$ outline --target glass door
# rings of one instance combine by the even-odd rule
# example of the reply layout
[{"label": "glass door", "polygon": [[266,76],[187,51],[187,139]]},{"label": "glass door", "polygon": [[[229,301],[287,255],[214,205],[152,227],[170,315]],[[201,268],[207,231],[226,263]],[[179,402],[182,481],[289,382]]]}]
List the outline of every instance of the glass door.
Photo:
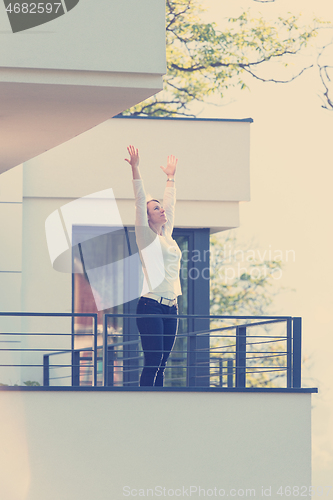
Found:
[{"label": "glass door", "polygon": [[[103,317],[105,313],[118,314],[135,314],[137,302],[142,290],[143,275],[136,243],[134,228],[111,228],[107,231],[96,226],[74,226],[73,231],[73,312],[98,313],[98,344],[99,348],[98,385],[103,383],[102,361],[103,337]],[[202,255],[209,250],[209,230],[195,229],[175,229],[173,235],[182,252],[181,270],[180,275],[182,294],[178,299],[179,315],[194,314],[209,314],[209,283],[206,278],[207,274],[202,268],[208,264],[197,258],[198,252]],[[109,368],[109,384],[116,386],[138,386],[143,360],[135,318],[111,316],[107,320]],[[187,333],[202,330],[205,326],[201,320],[193,320],[179,319],[178,335],[165,372],[165,385],[174,387],[196,384],[197,371],[196,360],[192,355],[195,350],[188,340]],[[90,318],[76,318],[73,327],[73,348],[80,352],[80,385],[91,385],[92,381],[91,359],[92,337],[92,323]],[[203,372],[200,376],[201,385],[206,376]],[[202,338],[200,342],[200,346],[206,339]]]},{"label": "glass door", "polygon": [[[73,254],[72,258],[73,278],[72,282],[73,292],[73,313],[98,313],[98,385],[102,385],[103,377],[102,366],[104,317],[105,313],[116,314],[126,314],[135,312],[135,301],[128,301],[133,296],[138,297],[141,284],[139,271],[130,258],[136,251],[134,237],[134,231],[126,228],[110,228],[110,232],[101,231],[99,227],[91,226],[74,226],[73,231]],[[129,382],[138,381],[138,335],[136,327],[132,320],[115,316],[107,317],[108,349],[110,365],[109,378],[110,384],[117,386],[128,385]],[[79,317],[74,319],[73,330],[73,347],[75,351],[79,351],[80,363],[80,385],[92,385],[91,357],[92,341],[92,322],[90,318]]]}]

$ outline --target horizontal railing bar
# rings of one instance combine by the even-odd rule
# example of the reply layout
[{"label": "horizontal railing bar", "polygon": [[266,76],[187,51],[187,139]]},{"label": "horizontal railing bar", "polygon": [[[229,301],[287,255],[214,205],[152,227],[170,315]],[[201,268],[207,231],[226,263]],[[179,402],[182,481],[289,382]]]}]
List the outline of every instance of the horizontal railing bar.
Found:
[{"label": "horizontal railing bar", "polygon": [[[124,367],[120,366],[115,366],[114,368],[114,372],[121,372],[127,373],[135,371],[139,370],[136,368],[129,368],[125,370],[121,369]],[[268,368],[274,370],[272,371],[279,370],[287,370],[287,367],[283,366],[272,367],[270,366],[263,366],[261,367],[256,367],[256,370],[259,370]],[[241,365],[233,365],[232,370],[229,371],[235,371],[235,369],[239,368],[243,368],[247,370],[251,370],[252,368],[252,372],[255,372],[252,367],[245,367]],[[173,369],[174,367],[166,365],[165,369],[169,371]],[[209,366],[211,365],[207,364],[202,367],[205,367],[209,369],[215,369],[215,367],[211,367]],[[181,368],[189,368],[192,366],[190,365],[185,365]],[[158,368],[158,366],[156,365],[150,365],[151,367]],[[83,368],[87,368],[91,366],[87,365]],[[198,366],[201,368],[199,363],[198,362]],[[224,369],[223,367],[222,370]]]},{"label": "horizontal railing bar", "polygon": [[57,380],[62,379],[71,378],[71,375],[67,375],[69,376],[55,377],[50,377],[50,380]]},{"label": "horizontal railing bar", "polygon": [[[259,356],[253,356],[247,359],[262,359],[266,357],[280,357],[284,356],[288,354],[287,352],[278,352],[276,353],[267,355]],[[256,351],[247,351],[247,354],[258,354],[258,352]]]},{"label": "horizontal railing bar", "polygon": [[128,341],[116,343],[108,344],[108,347],[114,347],[122,345],[126,345],[139,344],[140,342],[140,340],[134,340],[132,341]]},{"label": "horizontal railing bar", "polygon": [[276,342],[281,342],[285,340],[287,340],[287,338],[278,338],[274,340],[261,341],[259,342],[248,342],[247,345],[251,345],[262,344]]},{"label": "horizontal railing bar", "polygon": [[[227,344],[227,345],[212,347],[211,346],[210,350],[219,349],[227,349],[231,348],[236,347],[236,344]],[[223,352],[222,350],[221,352]]]},{"label": "horizontal railing bar", "polygon": [[[212,319],[210,320],[219,319],[253,319],[276,320],[276,322],[280,322],[292,319],[292,316],[249,316],[237,316],[229,315],[231,316],[221,315],[200,315],[191,314],[187,315],[177,315],[177,319]],[[106,313],[105,315],[107,318],[112,317],[137,318],[135,317],[157,317],[155,316],[166,318],[170,318],[170,315],[166,314],[136,314]],[[236,326],[244,326],[240,324]]]},{"label": "horizontal railing bar", "polygon": [[[211,330],[212,331],[221,331],[225,330],[234,329],[240,326],[252,327],[253,326],[261,326],[263,325],[277,323],[281,322],[285,322],[289,319],[282,318],[284,319],[276,320],[269,320],[260,322],[250,323],[246,323],[242,324],[232,325],[225,327],[216,328]],[[216,319],[214,318],[211,320],[213,321]]]},{"label": "horizontal railing bar", "polygon": [[[7,348],[3,349],[0,349],[0,351],[9,351],[14,352],[12,351],[23,352],[43,352],[47,355],[49,351],[51,356],[53,352],[55,354],[59,354],[70,353],[76,351],[77,349],[60,350],[62,351],[60,353],[58,349],[40,348]],[[88,348],[86,349],[92,350],[92,348]]]},{"label": "horizontal railing bar", "polygon": [[[42,364],[0,364],[0,367],[18,367],[16,368],[27,367],[42,368],[45,366]],[[48,368],[53,369],[63,367],[69,368],[74,367],[79,367],[82,365],[77,365],[72,364],[68,365],[52,365]],[[93,365],[86,365],[86,367],[93,367]]]},{"label": "horizontal railing bar", "polygon": [[[282,336],[266,335],[246,335],[247,338],[264,338],[277,339],[286,340],[287,338],[286,336]],[[214,335],[216,334],[212,335],[209,337],[216,338],[234,338],[237,336],[235,335]],[[189,333],[194,334],[200,333],[202,332],[191,332]],[[209,333],[209,330],[207,330],[207,333]]]},{"label": "horizontal railing bar", "polygon": [[[213,338],[235,338],[237,334],[233,335],[215,335],[217,334],[210,335],[210,334],[211,330],[197,330],[199,331],[181,333],[176,335],[176,338],[182,338],[195,335],[199,336],[202,335],[209,335]],[[285,336],[271,335],[247,335],[247,338],[263,338],[278,339],[285,340],[289,337]],[[111,337],[121,337],[122,335],[107,334],[108,338]],[[173,334],[164,334],[167,336],[173,336]],[[155,315],[153,316],[159,317],[159,315]],[[111,345],[115,345],[113,344],[108,344]],[[244,326],[246,325],[242,325],[240,326]]]},{"label": "horizontal railing bar", "polygon": [[49,356],[53,356],[55,355],[67,353],[71,352],[79,352],[83,351],[88,352],[93,351],[93,348],[88,347],[86,348],[78,349],[74,348],[69,350],[63,350],[56,352],[52,352],[49,354],[45,354]]},{"label": "horizontal railing bar", "polygon": [[71,335],[78,336],[87,336],[91,337],[93,335],[93,331],[92,333],[76,334],[78,333],[67,333],[47,332],[25,332],[17,333],[19,332],[9,333],[11,332],[5,333],[1,333],[0,331],[0,335],[4,335],[23,336],[47,336],[51,335],[62,336],[73,336]]},{"label": "horizontal railing bar", "polygon": [[[252,356],[248,358],[249,360],[254,359],[260,359],[272,357],[282,357],[287,355],[286,351],[285,352],[277,353],[267,355],[263,354],[263,356]],[[138,356],[130,356],[126,357],[116,356],[113,359],[121,361],[128,360],[143,359],[143,353],[141,350]],[[234,351],[225,351],[220,353],[224,355],[227,354],[231,356],[225,357],[220,356],[214,357],[210,357],[210,359],[218,360],[220,359],[225,360],[230,359],[234,359],[235,355]],[[210,351],[199,350],[195,351],[188,351],[188,355],[196,352],[200,352],[200,354],[209,353]],[[183,361],[187,358],[180,360],[171,356],[169,359],[171,359],[178,362]],[[246,354],[260,354],[256,351],[250,351]],[[163,353],[163,350],[156,350],[153,352],[159,352]],[[82,357],[83,360],[88,360],[89,358]],[[182,351],[175,351],[176,352],[172,354],[176,354]],[[103,358],[99,357],[98,359],[100,360]],[[203,361],[206,362],[208,361]]]},{"label": "horizontal railing bar", "polygon": [[[176,339],[179,338],[186,338],[190,336],[195,336],[208,335],[213,338],[234,338],[237,336],[235,335],[210,335],[210,330],[202,330],[198,331],[190,332],[178,334],[176,335]],[[247,335],[247,338],[266,338],[273,339],[270,341],[274,341],[274,339],[286,340],[287,338],[286,336],[266,335]],[[108,338],[111,337],[117,337],[113,335],[111,335],[113,334],[108,334]],[[165,336],[173,336],[173,334],[165,334]],[[111,345],[118,345],[119,343],[115,344],[108,344]],[[131,342],[137,342],[135,341],[128,341]]]},{"label": "horizontal railing bar", "polygon": [[[186,338],[195,336],[208,335],[212,338],[224,339],[225,338],[236,338],[236,335],[209,335],[209,330],[206,331],[190,332],[182,334],[177,334],[176,339],[182,338]],[[270,339],[266,341],[256,342],[253,344],[265,343],[269,343],[271,342],[287,340],[287,336],[283,336],[255,335],[252,336],[247,334],[247,338],[266,338]],[[128,345],[141,342],[139,340],[134,340],[132,341],[120,342],[108,344],[111,347],[123,345]],[[173,336],[173,334],[165,334],[165,336]],[[250,345],[250,343],[247,344]]]},{"label": "horizontal railing bar", "polygon": [[[264,367],[265,369],[264,370],[257,369],[259,370],[247,370],[247,373],[259,373],[257,374],[264,373],[280,371],[287,371],[287,367],[280,367],[276,368]],[[270,368],[271,369],[268,369],[265,368]]]},{"label": "horizontal railing bar", "polygon": [[0,316],[29,317],[84,317],[89,317],[98,319],[97,318],[98,314],[96,313],[45,313],[25,312],[0,312]]},{"label": "horizontal railing bar", "polygon": [[[197,353],[195,352],[205,353],[214,352],[212,353],[231,354],[235,354],[235,350],[227,351],[218,349],[234,347],[232,346],[220,346],[208,349],[204,348],[192,350],[187,350],[188,354]],[[123,360],[132,359],[130,360],[137,359],[143,356],[143,351],[139,349],[139,356],[135,356],[123,357],[119,356],[124,352],[122,351],[116,351],[114,358]],[[172,358],[173,355],[178,354],[184,354],[184,351],[180,350],[173,350],[171,354],[171,359],[179,362],[187,358]],[[79,352],[85,351],[84,349],[80,350],[74,349],[73,351],[69,350],[47,354],[44,355],[50,356],[58,354],[70,353],[74,351]],[[289,353],[286,351],[274,351],[274,353],[267,356],[267,357],[271,357],[287,355]],[[256,354],[265,353],[265,351],[250,351],[246,350],[247,354]],[[164,349],[155,349],[154,352],[164,352]],[[94,351],[90,348],[86,348],[85,352],[90,352]],[[10,351],[21,351],[21,349],[13,349]],[[96,358],[99,360],[103,359],[100,355]],[[39,349],[43,352],[46,352],[46,349]],[[31,349],[31,351],[38,351],[38,349]],[[83,356],[81,359],[90,359]],[[211,356],[211,360],[215,358],[215,356]],[[216,359],[220,359],[220,356],[216,356]]]}]

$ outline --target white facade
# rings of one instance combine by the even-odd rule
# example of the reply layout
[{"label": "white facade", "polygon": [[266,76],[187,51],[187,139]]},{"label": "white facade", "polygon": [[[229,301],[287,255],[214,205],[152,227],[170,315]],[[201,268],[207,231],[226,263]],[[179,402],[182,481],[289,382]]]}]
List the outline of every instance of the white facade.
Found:
[{"label": "white facade", "polygon": [[[142,176],[145,182],[146,190],[156,197],[162,197],[165,183],[164,175],[159,166],[165,163],[168,154],[178,155],[176,227],[200,228],[209,227],[212,232],[239,226],[239,202],[249,200],[249,122],[128,119],[113,119],[46,153],[3,175],[0,180],[2,223],[10,234],[2,251],[0,278],[7,282],[2,289],[7,301],[4,310],[11,311],[20,310],[28,312],[71,312],[71,274],[58,272],[52,268],[45,233],[45,220],[55,211],[78,198],[110,188],[113,189],[123,225],[134,226],[134,202],[130,168],[124,159],[127,155],[126,147],[130,142],[140,147]],[[218,166],[214,147],[218,141],[224,153]],[[20,281],[20,272],[22,272],[22,285]]]},{"label": "white facade", "polygon": [[269,498],[279,500],[288,496],[310,498],[311,472],[311,451],[310,394],[255,393],[151,392],[4,392],[0,393],[0,435],[1,443],[0,458],[1,468],[0,497],[7,500],[101,500],[139,497],[220,498]]},{"label": "white facade", "polygon": [[17,33],[12,33],[4,4],[0,4],[0,105],[2,117],[0,124],[0,172],[8,170],[72,138],[151,96],[162,89],[162,75],[166,72],[165,53],[165,0],[127,0],[121,3],[110,0],[80,0],[78,4],[64,15],[45,24]]}]

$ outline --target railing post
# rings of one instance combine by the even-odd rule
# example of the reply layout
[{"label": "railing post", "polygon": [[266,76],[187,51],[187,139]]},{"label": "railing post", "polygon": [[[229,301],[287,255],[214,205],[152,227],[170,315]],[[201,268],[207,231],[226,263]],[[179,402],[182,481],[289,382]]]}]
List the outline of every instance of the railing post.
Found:
[{"label": "railing post", "polygon": [[97,314],[94,314],[93,317],[93,358],[92,356],[93,362],[93,379],[92,384],[93,386],[97,386],[97,370],[98,366],[97,339],[97,327],[98,321]]},{"label": "railing post", "polygon": [[227,387],[233,387],[233,359],[229,358],[227,360]]},{"label": "railing post", "polygon": [[80,351],[78,350],[73,350],[72,355],[72,386],[80,386]]},{"label": "railing post", "polygon": [[302,326],[300,317],[294,317],[293,320],[293,388],[301,388],[301,332]]},{"label": "railing post", "polygon": [[236,329],[236,382],[235,386],[241,388],[246,387],[246,326],[237,326]]},{"label": "railing post", "polygon": [[196,386],[196,372],[197,362],[196,355],[197,345],[196,347],[197,341],[197,337],[195,333],[191,332],[187,337],[188,341],[187,350],[187,386],[190,387]]},{"label": "railing post", "polygon": [[103,372],[103,386],[106,387],[108,386],[108,343],[107,322],[107,317],[108,316],[104,315],[103,322]]},{"label": "railing post", "polygon": [[222,387],[223,385],[223,359],[221,358],[218,359],[219,363],[219,386]]},{"label": "railing post", "polygon": [[292,320],[291,318],[287,320],[287,372],[287,388],[291,388],[292,386]]},{"label": "railing post", "polygon": [[43,386],[49,386],[49,355],[47,354],[43,356]]},{"label": "railing post", "polygon": [[115,351],[114,346],[110,345],[107,350],[108,350],[108,386],[113,386],[114,384],[114,365]]}]

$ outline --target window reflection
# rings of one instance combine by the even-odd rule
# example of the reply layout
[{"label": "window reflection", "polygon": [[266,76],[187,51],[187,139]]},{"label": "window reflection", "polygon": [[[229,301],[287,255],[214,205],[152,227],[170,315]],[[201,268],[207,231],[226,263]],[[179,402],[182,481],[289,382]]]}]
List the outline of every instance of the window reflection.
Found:
[{"label": "window reflection", "polygon": [[[171,353],[165,372],[165,386],[178,387],[186,385],[187,367],[187,339],[184,335],[188,330],[187,320],[181,319],[179,323],[177,335],[174,347]],[[178,308],[180,316],[188,314],[188,264],[189,236],[177,235],[173,235],[184,257],[181,262],[180,281],[181,281],[182,295],[178,297]]]},{"label": "window reflection", "polygon": [[[98,313],[98,386],[103,384],[102,358],[103,354],[103,318],[105,313],[118,314],[135,313],[137,300],[128,303],[124,302],[116,306],[99,310],[105,297],[126,297],[125,289],[128,282],[134,280],[138,291],[137,298],[140,295],[143,277],[142,272],[135,277],[124,259],[137,252],[134,229],[128,228],[117,229],[101,235],[97,227],[79,226],[73,228],[73,312],[78,313]],[[128,385],[138,385],[142,362],[141,346],[135,320],[110,316],[107,321],[109,366],[108,371],[109,385],[119,386]],[[73,348],[80,351],[80,385],[92,385],[92,361],[93,331],[91,318],[80,317],[75,319],[73,326]],[[187,348],[186,337],[181,336],[188,330],[187,321],[182,319],[179,323],[178,336],[166,370],[165,386],[184,386],[186,382]],[[188,314],[188,261],[186,257],[181,264],[181,278],[182,294],[179,298],[179,314]],[[183,253],[187,258],[189,247],[189,239],[187,235],[176,234],[174,237]],[[108,264],[117,262],[116,272],[111,272]],[[94,269],[94,285],[89,278],[89,272]],[[75,244],[78,240],[82,243]]]},{"label": "window reflection", "polygon": [[[98,384],[101,385],[103,377],[102,368],[103,338],[103,318],[105,313],[122,314],[124,307],[122,303],[114,307],[100,309],[103,299],[107,294],[119,297],[123,292],[125,270],[122,261],[129,253],[123,229],[96,236],[98,229],[94,227],[74,227],[73,232],[73,242],[78,241],[83,242],[73,246],[73,306],[74,312],[98,314],[98,355],[99,359],[98,368]],[[93,339],[92,332],[92,319],[79,317],[74,320],[74,349],[80,351],[80,385],[92,385],[92,372],[91,363]],[[108,321],[108,345],[119,344],[123,343],[123,319],[118,317],[110,317]],[[123,377],[122,356],[117,356],[118,346],[114,350],[115,356],[113,370],[113,379],[115,384],[121,385]],[[119,261],[117,268],[120,272],[113,274],[108,271],[108,264],[112,263]],[[88,277],[88,272],[94,269],[94,287]]]}]

